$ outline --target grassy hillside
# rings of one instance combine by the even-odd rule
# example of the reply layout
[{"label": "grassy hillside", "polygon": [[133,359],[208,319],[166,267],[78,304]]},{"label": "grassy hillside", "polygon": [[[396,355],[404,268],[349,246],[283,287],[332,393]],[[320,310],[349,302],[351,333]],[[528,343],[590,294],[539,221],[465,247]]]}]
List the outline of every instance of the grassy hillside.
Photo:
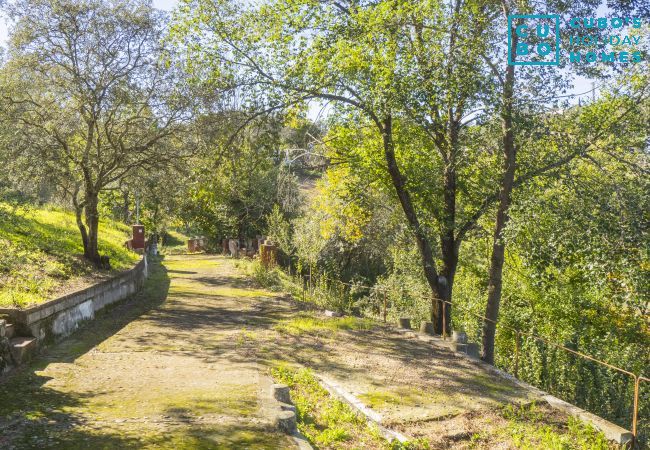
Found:
[{"label": "grassy hillside", "polygon": [[63,293],[87,286],[100,278],[109,276],[113,273],[129,268],[138,260],[138,255],[125,249],[123,244],[130,234],[130,227],[111,221],[101,221],[100,226],[100,252],[109,256],[113,268],[111,272],[105,271],[97,271],[82,258],[83,247],[73,212],[51,207],[22,207],[17,209],[0,202],[0,307],[16,306],[23,307],[42,302]]},{"label": "grassy hillside", "polygon": [[178,254],[182,254],[187,253],[187,240],[190,238],[179,230],[167,230],[162,239],[161,245],[158,249],[164,254],[169,255]]}]

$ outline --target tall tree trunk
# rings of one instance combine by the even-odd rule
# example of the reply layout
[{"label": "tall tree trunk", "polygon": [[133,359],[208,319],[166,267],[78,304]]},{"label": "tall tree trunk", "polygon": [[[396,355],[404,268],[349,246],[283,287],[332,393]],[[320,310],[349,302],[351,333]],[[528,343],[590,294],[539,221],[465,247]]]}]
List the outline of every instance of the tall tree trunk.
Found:
[{"label": "tall tree trunk", "polygon": [[98,194],[92,191],[87,191],[86,194],[85,217],[86,224],[88,231],[88,245],[85,253],[85,257],[99,267],[101,264],[98,248],[98,228],[99,224],[98,203]]},{"label": "tall tree trunk", "polygon": [[405,185],[405,180],[402,175],[396,160],[392,131],[392,119],[389,115],[382,123],[382,135],[384,150],[384,154],[390,176],[399,200],[408,222],[414,233],[420,254],[425,276],[433,294],[439,298],[443,298],[445,293],[444,288],[438,279],[432,247],[420,223],[411,200],[410,195]]},{"label": "tall tree trunk", "polygon": [[[456,184],[457,180],[456,167],[456,151],[458,144],[458,125],[453,118],[453,111],[449,109],[449,139],[447,151],[447,158],[444,176],[444,191],[443,195],[444,207],[442,218],[442,228],[440,236],[442,259],[443,265],[440,272],[441,278],[439,278],[440,298],[447,303],[443,306],[442,302],[438,302],[438,311],[437,320],[434,324],[437,332],[442,334],[444,322],[445,333],[449,334],[451,330],[451,307],[453,284],[458,261],[458,247],[455,234],[456,210]],[[445,320],[443,321],[443,311]]]},{"label": "tall tree trunk", "polygon": [[84,249],[84,257],[88,258],[89,252],[88,254],[89,245],[88,234],[87,229],[84,223],[82,218],[83,212],[83,206],[78,206],[75,201],[75,210],[76,222],[80,232]]},{"label": "tall tree trunk", "polygon": [[[489,320],[484,321],[482,342],[483,346],[482,359],[490,364],[494,363],[496,324],[498,319],[502,290],[502,278],[505,250],[505,245],[503,233],[509,219],[508,211],[510,206],[516,166],[516,150],[514,141],[513,120],[513,94],[515,78],[515,65],[507,65],[503,89],[503,102],[501,115],[502,121],[504,168],[500,187],[499,200],[493,238],[493,244],[489,274],[488,296],[485,315]],[[514,58],[517,41],[517,36],[514,32],[511,44],[511,51]]]}]

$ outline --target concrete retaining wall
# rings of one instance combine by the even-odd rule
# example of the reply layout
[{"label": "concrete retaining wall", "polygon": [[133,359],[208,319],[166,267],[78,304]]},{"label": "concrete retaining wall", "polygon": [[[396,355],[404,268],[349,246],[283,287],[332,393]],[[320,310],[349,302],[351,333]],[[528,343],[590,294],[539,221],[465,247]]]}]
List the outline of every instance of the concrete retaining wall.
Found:
[{"label": "concrete retaining wall", "polygon": [[27,309],[0,308],[0,315],[9,315],[9,322],[14,324],[19,335],[36,337],[40,345],[49,343],[66,336],[75,331],[83,321],[93,319],[98,311],[108,305],[126,298],[138,291],[142,286],[148,274],[148,268],[146,256],[133,268],[113,278],[87,288]]}]

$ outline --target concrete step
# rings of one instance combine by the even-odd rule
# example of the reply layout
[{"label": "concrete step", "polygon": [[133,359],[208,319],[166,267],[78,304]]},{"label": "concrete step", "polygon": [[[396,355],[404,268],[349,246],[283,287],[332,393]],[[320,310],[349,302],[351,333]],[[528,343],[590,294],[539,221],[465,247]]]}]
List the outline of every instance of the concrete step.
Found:
[{"label": "concrete step", "polygon": [[13,325],[8,323],[5,319],[0,319],[0,338],[5,338],[5,337],[9,339],[15,334]]},{"label": "concrete step", "polygon": [[480,358],[479,352],[479,348],[478,344],[474,343],[465,343],[451,342],[450,348],[454,351],[464,353],[471,357],[476,358]]},{"label": "concrete step", "polygon": [[10,351],[13,359],[16,365],[18,365],[28,361],[36,352],[38,347],[36,338],[30,337],[15,337],[10,340]]}]

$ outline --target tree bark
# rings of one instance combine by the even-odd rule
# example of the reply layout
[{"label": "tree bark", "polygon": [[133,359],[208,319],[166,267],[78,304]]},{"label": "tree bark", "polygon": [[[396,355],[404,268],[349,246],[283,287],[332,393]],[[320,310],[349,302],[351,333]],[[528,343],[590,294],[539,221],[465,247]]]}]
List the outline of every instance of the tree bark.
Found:
[{"label": "tree bark", "polygon": [[[516,152],[513,127],[513,96],[515,77],[515,65],[507,65],[503,89],[503,102],[501,115],[502,121],[504,168],[500,187],[499,200],[493,238],[493,244],[489,274],[488,296],[485,315],[488,320],[484,320],[482,341],[483,345],[482,359],[490,364],[494,363],[496,325],[499,313],[502,290],[502,277],[505,253],[505,243],[503,239],[503,232],[509,219],[508,211],[511,203],[511,194],[513,189],[516,164]],[[517,44],[517,36],[514,32],[511,44],[511,51],[514,59],[514,50]]]},{"label": "tree bark", "polygon": [[[394,149],[394,145],[392,133],[392,118],[389,116],[382,121],[382,135],[385,159],[387,164],[388,171],[399,200],[408,222],[414,232],[421,258],[425,276],[434,296],[441,299],[444,298],[445,290],[439,281],[434,259],[432,247],[420,223],[411,200],[410,195],[406,187],[404,178],[397,163]],[[448,308],[450,314],[451,308]],[[439,320],[442,320],[441,315]]]},{"label": "tree bark", "polygon": [[84,255],[87,259],[88,255],[88,251],[89,245],[87,229],[82,219],[83,211],[84,208],[81,206],[75,205],[75,210],[76,222],[80,232],[84,249]]},{"label": "tree bark", "polygon": [[442,266],[440,274],[443,278],[439,280],[440,297],[444,302],[449,302],[444,308],[442,303],[438,301],[438,320],[434,322],[437,333],[442,334],[443,323],[442,319],[444,310],[445,320],[445,332],[450,335],[451,329],[451,307],[453,286],[458,260],[458,243],[455,235],[457,178],[455,153],[458,145],[458,125],[453,118],[453,111],[449,110],[449,139],[447,151],[447,160],[444,175],[444,191],[443,195],[444,207],[442,218],[442,228],[440,237],[442,258]]},{"label": "tree bark", "polygon": [[98,247],[98,228],[99,224],[98,203],[98,193],[91,191],[86,191],[85,220],[87,228],[87,241],[88,243],[85,249],[85,257],[99,268],[101,266],[101,262]]}]

